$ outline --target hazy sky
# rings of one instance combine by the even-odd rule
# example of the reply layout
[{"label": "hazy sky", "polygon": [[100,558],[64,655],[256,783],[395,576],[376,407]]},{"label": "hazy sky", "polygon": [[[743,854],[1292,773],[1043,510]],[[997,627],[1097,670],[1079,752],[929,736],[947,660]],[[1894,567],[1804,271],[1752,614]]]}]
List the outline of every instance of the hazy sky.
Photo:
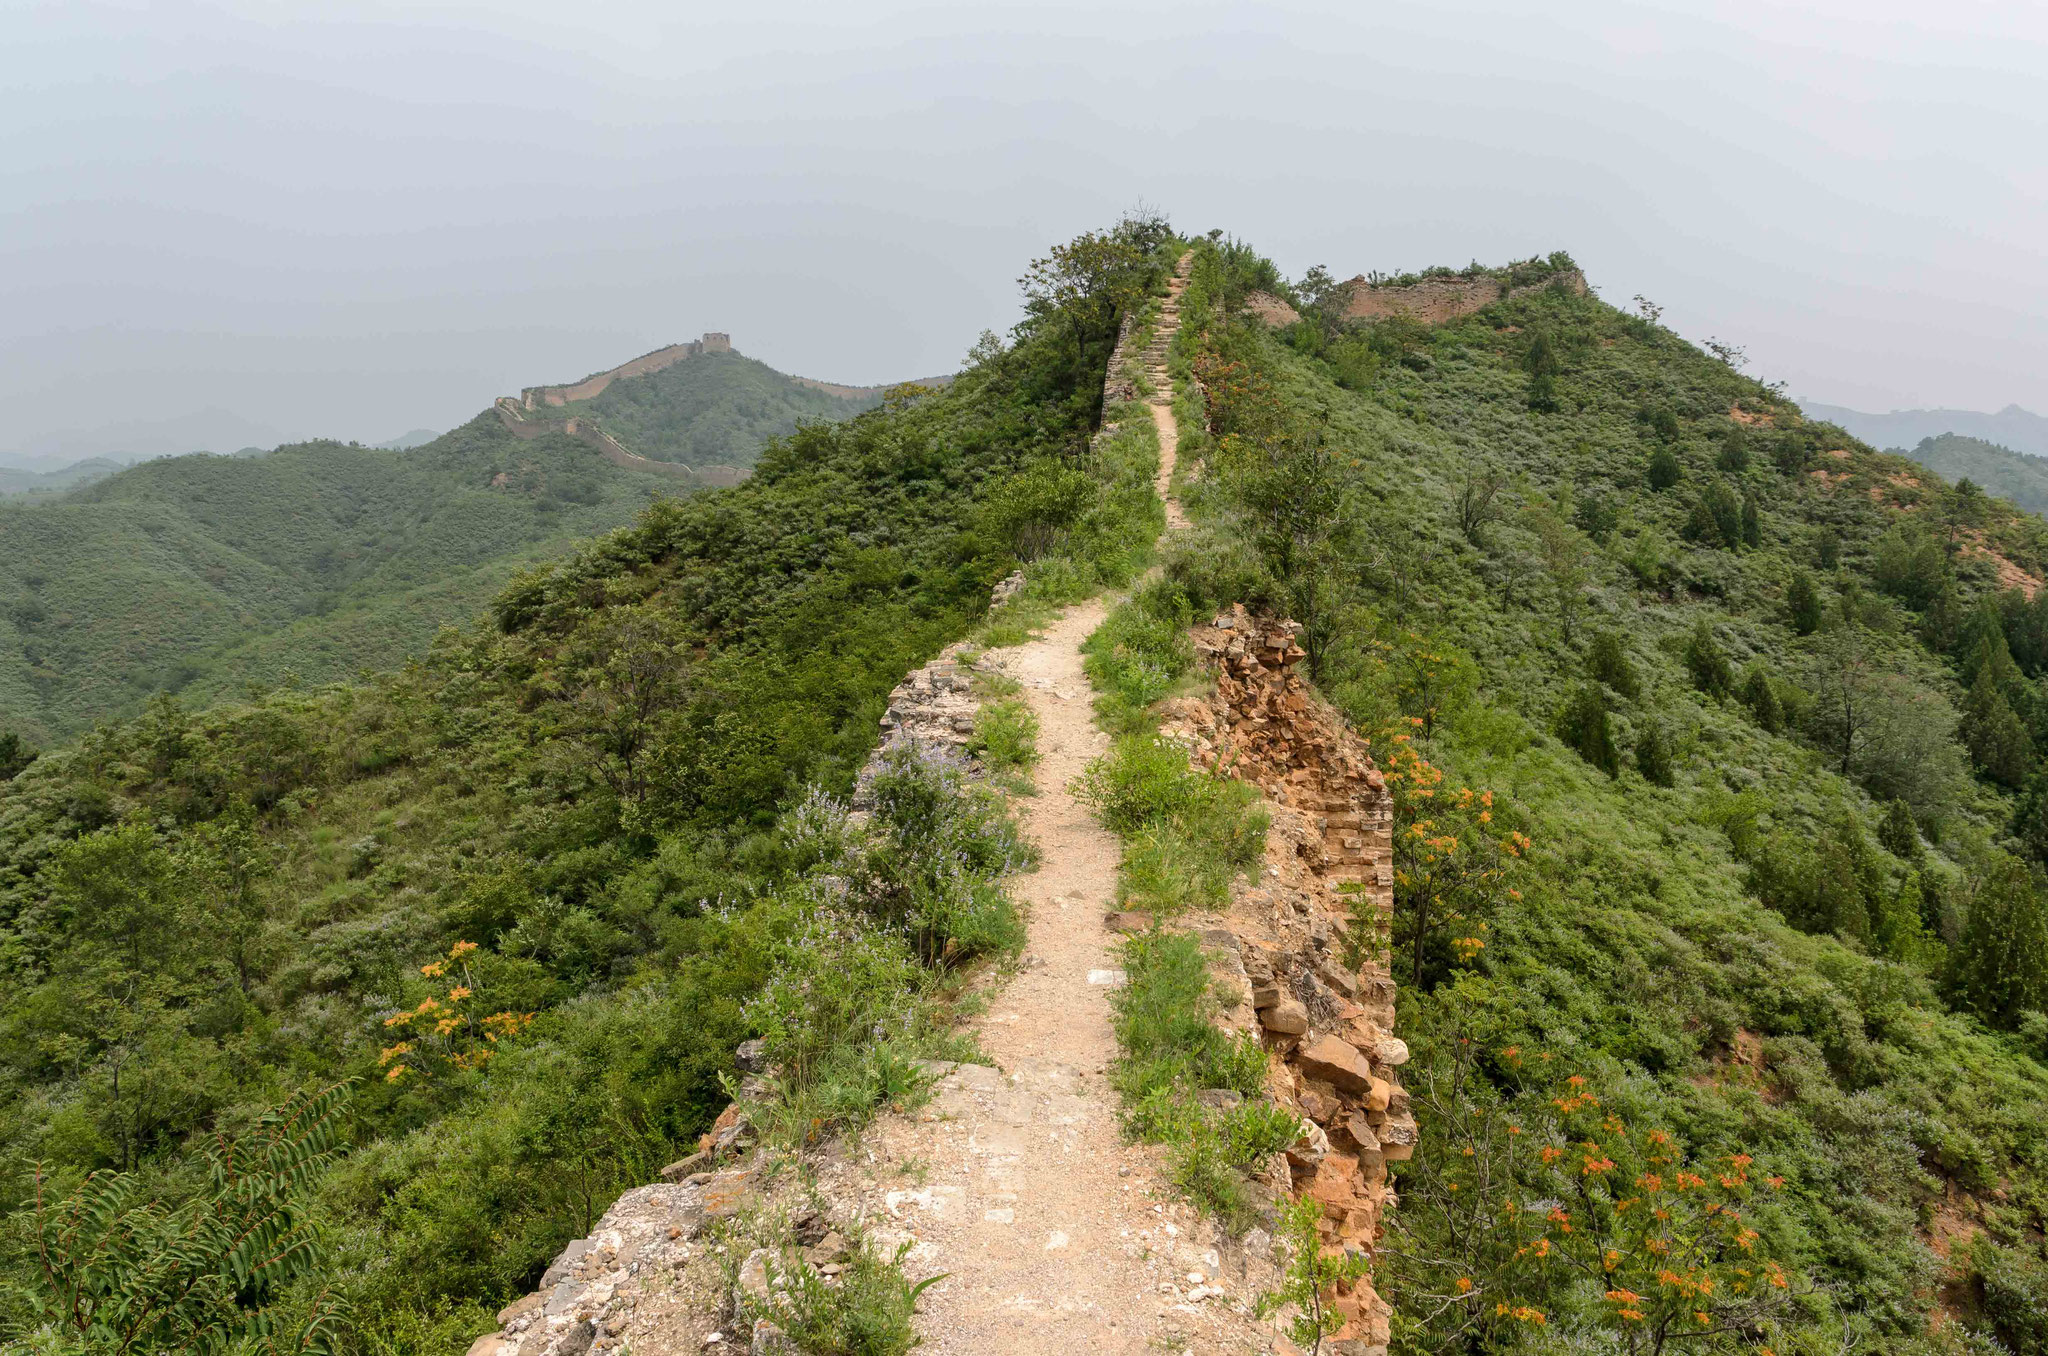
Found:
[{"label": "hazy sky", "polygon": [[1598,3],[926,3],[622,0],[360,3],[31,3],[10,5],[0,111],[0,454],[52,446],[56,431],[232,414],[265,431],[374,440],[459,421],[522,384],[571,379],[704,329],[729,329],[741,350],[798,374],[864,384],[951,369],[981,329],[1015,321],[1017,276],[1030,255],[1143,199],[1193,231],[1219,226],[1260,246],[1292,276],[1319,262],[1344,275],[1571,250],[1608,300],[1649,294],[1682,333],[1746,344],[1758,371],[1808,398],[1860,407],[2048,405],[2048,7],[2009,0]]}]

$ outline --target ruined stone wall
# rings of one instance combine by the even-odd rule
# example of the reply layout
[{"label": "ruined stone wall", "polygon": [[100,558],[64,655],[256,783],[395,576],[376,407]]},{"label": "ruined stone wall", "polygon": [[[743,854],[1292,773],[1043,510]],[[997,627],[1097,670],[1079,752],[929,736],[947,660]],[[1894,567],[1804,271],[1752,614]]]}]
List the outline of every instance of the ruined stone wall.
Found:
[{"label": "ruined stone wall", "polygon": [[1269,327],[1281,328],[1298,322],[1300,318],[1298,311],[1282,298],[1264,291],[1254,290],[1245,296],[1244,307]]},{"label": "ruined stone wall", "polygon": [[668,346],[640,356],[624,364],[574,384],[524,388],[520,399],[525,409],[531,410],[541,405],[558,407],[567,403],[594,398],[615,381],[662,370],[688,358],[709,353],[726,353],[731,351],[730,335],[711,331],[698,340]]},{"label": "ruined stone wall", "polygon": [[1373,285],[1362,275],[1346,283],[1349,293],[1343,313],[1346,319],[1381,319],[1401,314],[1434,325],[1473,313],[1505,297],[1525,295],[1558,284],[1580,296],[1588,291],[1584,274],[1574,269],[1523,287],[1509,289],[1492,277],[1464,277],[1429,278],[1407,285]]},{"label": "ruined stone wall", "polygon": [[[1217,682],[1210,697],[1171,702],[1162,732],[1186,742],[1197,765],[1251,782],[1265,794],[1273,819],[1263,871],[1236,893],[1220,937],[1224,992],[1242,986],[1246,997],[1226,1016],[1232,1026],[1259,1032],[1270,1054],[1269,1091],[1276,1101],[1299,1112],[1309,1126],[1268,1180],[1321,1203],[1324,1246],[1372,1252],[1381,1240],[1389,1164],[1412,1155],[1418,1130],[1398,1074],[1409,1053],[1395,1033],[1395,993],[1385,948],[1392,915],[1392,800],[1366,746],[1293,670],[1303,657],[1291,623],[1254,619],[1240,607],[1193,632],[1196,651]],[[1378,1356],[1388,1339],[1389,1311],[1366,1280],[1334,1300],[1346,1323],[1328,1350],[1348,1356]]]}]

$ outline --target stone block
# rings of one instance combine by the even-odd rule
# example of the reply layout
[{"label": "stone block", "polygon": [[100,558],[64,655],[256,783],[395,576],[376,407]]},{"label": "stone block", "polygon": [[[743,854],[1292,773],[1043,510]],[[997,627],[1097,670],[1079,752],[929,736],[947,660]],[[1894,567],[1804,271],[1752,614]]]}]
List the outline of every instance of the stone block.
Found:
[{"label": "stone block", "polygon": [[1305,1073],[1328,1082],[1342,1092],[1368,1094],[1374,1082],[1368,1061],[1357,1049],[1338,1037],[1325,1035],[1309,1043],[1299,1052],[1298,1060]]},{"label": "stone block", "polygon": [[1308,1010],[1299,1000],[1287,997],[1260,1011],[1260,1021],[1266,1029],[1284,1035],[1303,1035],[1309,1030]]}]

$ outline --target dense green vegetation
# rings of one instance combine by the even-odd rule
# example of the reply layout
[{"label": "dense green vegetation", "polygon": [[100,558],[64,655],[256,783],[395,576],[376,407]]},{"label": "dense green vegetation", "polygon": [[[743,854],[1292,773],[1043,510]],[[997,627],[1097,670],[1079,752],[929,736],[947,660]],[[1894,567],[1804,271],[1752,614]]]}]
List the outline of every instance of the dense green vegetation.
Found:
[{"label": "dense green vegetation", "polygon": [[819,390],[736,352],[693,356],[656,372],[614,381],[595,397],[558,408],[537,408],[533,417],[553,419],[572,415],[590,419],[632,452],[650,459],[699,466],[711,464],[751,467],[771,440],[792,434],[800,420],[842,419],[874,407],[881,402],[881,391],[848,397]]},{"label": "dense green vegetation", "polygon": [[659,477],[619,471],[567,438],[519,442],[488,415],[420,449],[397,453],[328,442],[289,446],[257,459],[198,454],[146,462],[50,504],[0,508],[0,723],[44,744],[107,716],[133,712],[155,692],[184,692],[199,702],[296,677],[315,684],[392,666],[426,649],[440,626],[473,617],[521,565],[627,520],[675,485]]},{"label": "dense green vegetation", "polygon": [[2036,514],[2048,512],[2048,460],[1980,439],[1950,432],[1921,440],[1918,444],[1903,451],[1905,456],[1953,483],[1968,479],[1989,494]]},{"label": "dense green vegetation", "polygon": [[[785,1106],[850,1119],[909,1080],[911,1055],[957,1046],[939,1001],[959,968],[1014,945],[1016,922],[992,880],[1018,852],[998,810],[937,768],[899,764],[878,781],[874,830],[852,835],[840,802],[871,745],[887,693],[905,672],[983,616],[991,584],[1029,556],[1022,612],[1129,575],[1144,563],[1159,520],[1143,444],[1089,445],[1118,318],[1163,278],[1160,229],[1139,223],[1065,247],[1033,272],[1024,322],[948,388],[777,442],[744,486],[651,505],[637,522],[514,579],[476,629],[445,632],[421,661],[363,685],[293,688],[197,713],[168,700],[25,764],[0,786],[0,1119],[10,1277],[31,1288],[41,1273],[31,1201],[38,1160],[55,1199],[97,1170],[164,1219],[198,1218],[212,1190],[203,1148],[214,1130],[239,1138],[291,1095],[355,1079],[340,1160],[307,1176],[318,1257],[264,1294],[237,1292],[286,1335],[343,1306],[351,1316],[329,1345],[377,1353],[458,1351],[618,1194],[678,1155],[719,1109],[735,1043],[762,1034],[786,1075]],[[0,1333],[61,1352],[116,1350],[12,1286],[0,1291]],[[87,1267],[100,1289],[151,1293],[127,1253]],[[1051,498],[1004,494],[1018,483],[1060,487]]]},{"label": "dense green vegetation", "polygon": [[[1381,1274],[1406,1352],[1718,1349],[1992,1350],[2039,1351],[2048,1201],[2048,926],[2043,923],[2042,664],[2036,602],[2014,587],[2048,561],[2040,522],[1801,417],[1775,393],[1642,316],[1551,288],[1447,325],[1344,325],[1241,245],[1202,245],[1174,361],[1185,379],[1183,459],[1203,461],[1187,497],[1199,524],[1168,574],[1198,609],[1240,598],[1302,620],[1316,680],[1372,739],[1397,788],[1397,960],[1425,1142],[1400,1175],[1394,1253]],[[1642,1214],[1642,1172],[1701,1174],[1710,1165],[1722,1196]],[[1270,333],[1230,308],[1253,287],[1291,295],[1307,308],[1301,324]],[[1722,1282],[1703,1328],[1675,1297],[1702,1277]],[[1684,1264],[1646,1265],[1687,1228]],[[1732,1208],[1758,1236],[1713,1233]],[[1928,1334],[1933,1306],[1955,1320]]]},{"label": "dense green vegetation", "polygon": [[[477,616],[518,571],[630,520],[658,496],[693,492],[691,480],[615,468],[586,445],[561,436],[516,439],[489,413],[407,451],[316,441],[253,457],[198,454],[147,462],[44,503],[42,495],[0,507],[0,726],[42,746],[104,718],[134,713],[152,695],[171,691],[198,705],[292,682],[319,684],[388,669],[425,652],[439,629]],[[792,432],[799,421],[844,418],[879,403],[821,393],[739,355],[713,355],[622,382],[569,411],[591,416],[649,458],[752,466],[769,442]]]}]

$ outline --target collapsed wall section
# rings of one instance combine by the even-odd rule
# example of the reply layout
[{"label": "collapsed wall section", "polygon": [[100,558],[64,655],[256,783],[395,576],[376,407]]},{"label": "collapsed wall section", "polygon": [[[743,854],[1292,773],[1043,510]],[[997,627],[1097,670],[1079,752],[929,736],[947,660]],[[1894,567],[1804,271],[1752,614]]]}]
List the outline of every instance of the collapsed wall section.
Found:
[{"label": "collapsed wall section", "polygon": [[1570,268],[1525,286],[1511,287],[1493,276],[1423,278],[1416,282],[1401,284],[1373,284],[1363,275],[1349,280],[1342,314],[1348,320],[1374,320],[1403,315],[1429,324],[1439,324],[1476,312],[1500,300],[1558,286],[1579,296],[1588,291],[1584,273]]},{"label": "collapsed wall section", "polygon": [[[1245,989],[1226,1021],[1259,1033],[1269,1053],[1269,1093],[1305,1120],[1304,1133],[1266,1180],[1319,1202],[1324,1247],[1372,1252],[1379,1244],[1388,1200],[1387,1165],[1413,1155],[1418,1130],[1398,1073],[1410,1053],[1395,1031],[1395,994],[1386,947],[1392,915],[1392,800],[1365,744],[1294,670],[1303,657],[1292,623],[1255,619],[1239,607],[1192,632],[1196,651],[1216,682],[1210,696],[1172,701],[1161,731],[1186,743],[1199,767],[1253,783],[1266,795],[1272,817],[1263,869],[1233,897],[1224,940],[1223,990]],[[1345,1325],[1325,1349],[1349,1356],[1381,1356],[1389,1337],[1390,1311],[1366,1280],[1331,1297]]]}]

